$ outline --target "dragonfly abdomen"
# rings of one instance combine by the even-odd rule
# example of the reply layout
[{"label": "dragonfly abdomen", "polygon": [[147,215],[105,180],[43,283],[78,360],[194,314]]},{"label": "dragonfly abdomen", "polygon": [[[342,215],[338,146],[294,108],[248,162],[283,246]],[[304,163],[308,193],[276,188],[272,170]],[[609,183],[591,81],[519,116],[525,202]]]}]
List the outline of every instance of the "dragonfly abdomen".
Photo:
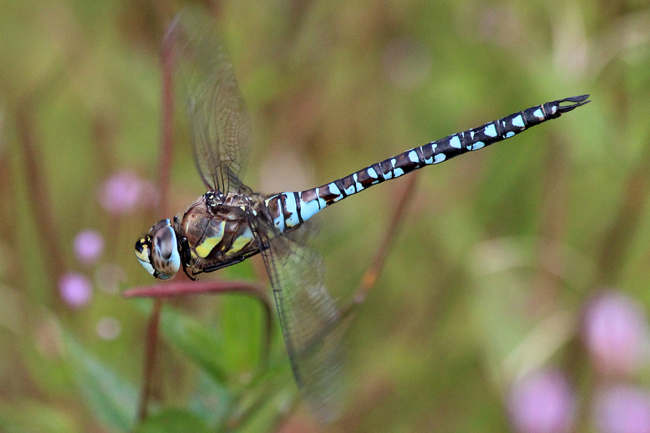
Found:
[{"label": "dragonfly abdomen", "polygon": [[372,186],[404,175],[425,166],[438,164],[469,151],[479,150],[492,144],[509,138],[533,126],[558,117],[562,114],[587,103],[588,94],[550,102],[521,111],[472,129],[450,135],[446,137],[406,151],[393,157],[371,165],[350,175],[319,187],[299,192],[284,192],[271,196],[265,201],[269,209],[269,214],[276,229],[282,231],[297,227],[323,209],[349,196],[360,192]]}]

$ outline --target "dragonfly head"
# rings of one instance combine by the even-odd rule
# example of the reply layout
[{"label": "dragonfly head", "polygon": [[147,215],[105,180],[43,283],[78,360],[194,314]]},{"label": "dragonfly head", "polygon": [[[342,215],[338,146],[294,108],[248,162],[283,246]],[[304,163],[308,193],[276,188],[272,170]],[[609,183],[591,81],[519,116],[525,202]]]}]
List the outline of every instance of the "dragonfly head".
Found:
[{"label": "dragonfly head", "polygon": [[180,268],[181,262],[179,250],[179,245],[175,231],[169,219],[164,219],[155,224],[145,236],[137,241],[135,245],[135,253],[138,260],[141,264],[150,274],[159,279],[165,280],[170,278],[178,272]]}]

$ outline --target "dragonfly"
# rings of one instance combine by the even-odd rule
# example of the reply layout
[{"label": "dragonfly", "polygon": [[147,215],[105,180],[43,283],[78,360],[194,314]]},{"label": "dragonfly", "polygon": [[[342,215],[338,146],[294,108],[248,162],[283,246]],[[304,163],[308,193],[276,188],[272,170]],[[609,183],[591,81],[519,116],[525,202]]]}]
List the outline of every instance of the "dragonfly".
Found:
[{"label": "dragonfly", "polygon": [[159,220],[135,245],[136,258],[150,274],[161,280],[167,280],[182,270],[191,279],[202,273],[209,273],[241,262],[260,253],[268,274],[287,351],[295,380],[302,395],[323,419],[333,418],[338,410],[342,352],[331,333],[341,319],[341,311],[324,285],[324,265],[320,254],[306,244],[305,223],[322,210],[382,182],[398,178],[423,167],[439,164],[461,154],[482,149],[590,102],[587,95],[566,98],[538,105],[471,129],[411,149],[316,188],[266,195],[254,192],[241,181],[252,142],[250,120],[230,60],[211,20],[201,13],[185,11],[176,17],[169,27],[176,64],[179,92],[184,95],[195,163],[207,191],[186,209],[172,218]]}]

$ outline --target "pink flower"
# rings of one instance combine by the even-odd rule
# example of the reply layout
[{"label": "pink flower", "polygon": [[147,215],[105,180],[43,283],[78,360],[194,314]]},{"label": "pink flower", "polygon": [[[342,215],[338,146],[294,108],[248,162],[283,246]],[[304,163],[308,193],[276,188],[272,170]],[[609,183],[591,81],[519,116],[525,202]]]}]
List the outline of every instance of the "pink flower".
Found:
[{"label": "pink flower", "polygon": [[59,280],[59,294],[64,302],[71,307],[78,308],[85,306],[90,300],[92,296],[92,286],[89,280],[84,276],[77,273],[71,272],[63,275]]},{"label": "pink flower", "polygon": [[601,391],[596,399],[593,410],[593,414],[599,432],[604,433],[650,433],[650,392],[630,386],[620,385]]},{"label": "pink flower", "polygon": [[92,264],[97,261],[103,250],[104,242],[103,238],[99,232],[92,230],[85,230],[78,233],[74,241],[74,250],[77,257],[83,264]]},{"label": "pink flower", "polygon": [[553,369],[532,374],[514,384],[508,397],[507,404],[510,415],[511,422],[515,430],[520,433],[559,433],[570,432],[574,421],[575,411],[575,396],[564,374]]},{"label": "pink flower", "polygon": [[156,187],[150,182],[143,180],[133,173],[129,171],[123,171],[114,175],[107,180],[101,189],[99,195],[99,200],[101,204],[107,211],[118,214],[132,212],[138,207],[155,204],[158,197],[158,192]]},{"label": "pink flower", "polygon": [[645,314],[640,306],[633,300],[619,293],[609,292],[601,295],[595,299],[587,306],[584,316],[584,328],[583,332],[585,344],[592,358],[597,369],[604,373],[613,374],[629,374],[637,369],[642,353],[642,347],[647,334],[647,326]]}]

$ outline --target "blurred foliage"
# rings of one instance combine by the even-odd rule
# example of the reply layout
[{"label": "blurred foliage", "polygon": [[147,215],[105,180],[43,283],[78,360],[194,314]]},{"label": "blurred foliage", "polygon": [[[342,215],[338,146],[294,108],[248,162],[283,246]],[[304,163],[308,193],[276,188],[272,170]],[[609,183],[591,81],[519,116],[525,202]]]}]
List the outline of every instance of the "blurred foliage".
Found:
[{"label": "blurred foliage", "polygon": [[[378,283],[360,309],[349,338],[351,388],[348,409],[331,431],[508,431],[505,399],[513,380],[531,370],[550,365],[568,372],[579,392],[577,431],[591,431],[590,402],[598,378],[579,338],[582,309],[603,288],[612,287],[639,301],[646,311],[650,305],[650,218],[646,217],[650,185],[650,4],[636,0],[607,2],[514,0],[302,1],[220,2],[209,3],[232,58],[255,128],[255,145],[245,180],[254,190],[266,193],[317,186],[402,151],[546,101],[590,92],[592,104],[493,147],[419,173],[417,193]],[[133,257],[133,242],[161,217],[150,204],[122,214],[108,212],[98,202],[103,184],[113,175],[126,170],[155,182],[159,150],[161,73],[158,53],[164,30],[183,2],[124,1],[6,0],[0,9],[0,246],[0,430],[8,432],[167,431],[264,431],[278,426],[283,431],[314,431],[308,410],[301,409],[283,422],[296,393],[277,332],[268,369],[258,376],[263,321],[257,302],[235,295],[186,297],[165,304],[150,417],[138,427],[136,417],[150,301],[123,300],[118,290],[153,283]],[[313,241],[326,258],[328,286],[343,302],[352,294],[381,239],[404,179],[377,187],[322,213],[320,235]],[[172,174],[171,207],[181,210],[205,191],[194,169],[186,132],[179,127]],[[72,309],[59,294],[58,279],[71,270],[89,277],[93,290],[89,304]],[[103,234],[105,245],[100,262],[85,266],[75,258],[72,245],[77,232],[91,228]],[[259,278],[261,262],[250,260],[205,278]],[[106,317],[118,321],[117,335],[106,335],[99,326]],[[647,366],[630,379],[650,388]]]}]

